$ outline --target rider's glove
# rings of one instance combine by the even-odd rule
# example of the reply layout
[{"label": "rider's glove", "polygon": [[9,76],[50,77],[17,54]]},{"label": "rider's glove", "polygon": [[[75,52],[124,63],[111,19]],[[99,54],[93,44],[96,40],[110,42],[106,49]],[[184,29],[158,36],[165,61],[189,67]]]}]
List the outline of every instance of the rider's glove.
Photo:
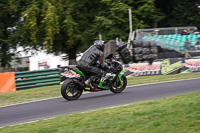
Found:
[{"label": "rider's glove", "polygon": [[110,66],[107,64],[103,64],[102,67],[104,69],[111,70],[109,71],[116,72],[115,68],[111,66]]},{"label": "rider's glove", "polygon": [[103,64],[101,65],[103,69],[109,69],[110,71],[110,66],[106,64]]}]

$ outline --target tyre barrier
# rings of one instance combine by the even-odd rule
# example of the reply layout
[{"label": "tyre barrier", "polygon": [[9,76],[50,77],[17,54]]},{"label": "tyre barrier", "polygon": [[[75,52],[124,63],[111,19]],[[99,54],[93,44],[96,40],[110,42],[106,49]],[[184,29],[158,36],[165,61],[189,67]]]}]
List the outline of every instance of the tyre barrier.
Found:
[{"label": "tyre barrier", "polygon": [[[130,50],[127,48],[125,43],[123,42],[119,42],[121,43],[116,44],[116,50],[119,54],[121,58],[123,63],[127,64],[131,62],[148,61],[154,60],[158,58],[157,52],[158,53],[157,45],[155,41],[146,41],[138,40],[134,40],[130,42],[133,48]],[[132,51],[132,56],[131,54]]]},{"label": "tyre barrier", "polygon": [[138,40],[134,40],[130,42],[132,43],[131,44],[133,48],[132,50],[133,56],[132,61],[134,62],[153,60],[157,59],[158,56],[157,55],[158,52],[156,42],[154,41],[146,41]]}]

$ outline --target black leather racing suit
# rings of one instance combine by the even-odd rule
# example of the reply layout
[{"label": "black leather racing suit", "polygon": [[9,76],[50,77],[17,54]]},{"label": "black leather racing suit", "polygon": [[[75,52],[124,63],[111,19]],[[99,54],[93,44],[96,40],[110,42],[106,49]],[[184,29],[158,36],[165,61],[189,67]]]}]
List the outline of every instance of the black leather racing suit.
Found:
[{"label": "black leather racing suit", "polygon": [[[100,76],[106,72],[101,68],[105,68],[106,67],[103,62],[101,62],[103,58],[103,48],[100,47],[95,45],[93,45],[90,47],[84,52],[82,57],[81,58],[78,62],[78,68],[82,71],[87,75],[89,76],[102,77]],[[100,66],[97,66],[96,63],[98,61],[100,62]]]}]

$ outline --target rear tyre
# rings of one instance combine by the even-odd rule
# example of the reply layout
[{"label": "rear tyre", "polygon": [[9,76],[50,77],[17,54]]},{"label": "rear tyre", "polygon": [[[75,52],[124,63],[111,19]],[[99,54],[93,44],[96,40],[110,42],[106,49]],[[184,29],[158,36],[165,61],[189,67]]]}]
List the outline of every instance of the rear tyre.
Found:
[{"label": "rear tyre", "polygon": [[116,93],[120,93],[126,88],[127,82],[127,78],[123,75],[121,78],[121,83],[118,77],[112,86],[110,90],[111,92]]},{"label": "rear tyre", "polygon": [[68,78],[62,85],[61,89],[61,93],[64,99],[65,98],[67,100],[75,100],[79,98],[82,94],[83,90],[79,88],[79,87],[75,81],[71,78]]}]

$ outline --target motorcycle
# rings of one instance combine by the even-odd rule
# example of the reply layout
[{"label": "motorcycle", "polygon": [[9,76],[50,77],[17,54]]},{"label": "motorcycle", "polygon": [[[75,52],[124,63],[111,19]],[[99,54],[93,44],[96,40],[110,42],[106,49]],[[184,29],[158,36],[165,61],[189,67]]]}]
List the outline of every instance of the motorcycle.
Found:
[{"label": "motorcycle", "polygon": [[61,93],[64,99],[65,98],[67,100],[75,100],[79,98],[82,95],[83,91],[97,92],[98,91],[109,90],[114,93],[120,93],[126,88],[127,84],[127,79],[123,72],[122,73],[123,68],[121,63],[115,59],[112,55],[110,59],[110,57],[105,59],[104,63],[111,67],[113,69],[105,70],[108,72],[100,78],[94,78],[93,82],[91,84],[96,88],[94,89],[88,89],[86,85],[85,84],[86,79],[87,81],[88,76],[86,75],[81,71],[80,71],[76,65],[70,65],[65,68],[76,73],[80,75],[79,77],[72,77],[65,80],[61,87]]}]

